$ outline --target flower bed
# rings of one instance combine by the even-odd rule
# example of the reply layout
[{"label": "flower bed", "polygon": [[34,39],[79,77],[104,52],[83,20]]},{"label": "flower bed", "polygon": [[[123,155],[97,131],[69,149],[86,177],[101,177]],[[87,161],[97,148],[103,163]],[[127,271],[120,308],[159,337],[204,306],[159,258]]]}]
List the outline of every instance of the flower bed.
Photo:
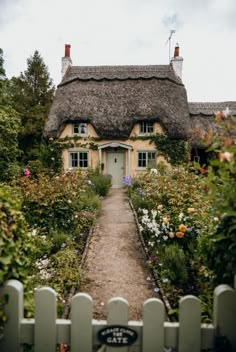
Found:
[{"label": "flower bed", "polygon": [[[13,229],[12,243],[9,251],[3,252],[6,270],[0,285],[7,279],[20,278],[25,287],[25,317],[31,317],[33,312],[33,294],[35,287],[50,286],[58,292],[59,316],[63,312],[67,302],[68,295],[72,288],[79,287],[82,278],[81,263],[89,234],[100,208],[101,202],[94,190],[94,185],[90,178],[95,177],[91,171],[87,174],[79,172],[71,172],[51,177],[45,173],[41,173],[34,177],[29,172],[22,177],[13,184],[1,187],[7,195],[3,200],[8,206],[7,199],[12,197],[18,200],[9,205],[16,208],[9,210],[3,218],[7,226]],[[21,229],[19,225],[14,222],[12,216],[17,216],[21,221],[25,235],[20,234]],[[9,254],[10,249],[13,253],[11,262]],[[17,244],[17,253],[14,253],[14,248]],[[10,211],[13,215],[9,217]],[[18,231],[20,236],[18,241]],[[21,254],[25,257],[20,258]]]},{"label": "flower bed", "polygon": [[[212,274],[203,264],[198,248],[200,238],[207,230],[209,222],[213,221],[210,214],[211,202],[205,199],[205,184],[201,176],[182,168],[161,172],[147,172],[140,175],[134,180],[129,188],[129,194],[138,217],[139,225],[148,253],[148,264],[158,275],[166,293],[166,295],[173,308],[168,314],[175,314],[178,301],[181,296],[185,294],[194,294],[200,296],[206,302],[207,308],[209,305],[209,300],[207,292],[211,284]],[[203,310],[206,317],[210,316],[209,308]]]}]

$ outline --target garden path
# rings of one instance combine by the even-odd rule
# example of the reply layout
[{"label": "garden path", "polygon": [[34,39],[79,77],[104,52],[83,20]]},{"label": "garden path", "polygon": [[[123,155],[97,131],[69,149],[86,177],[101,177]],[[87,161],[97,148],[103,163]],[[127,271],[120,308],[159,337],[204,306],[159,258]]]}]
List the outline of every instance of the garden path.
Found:
[{"label": "garden path", "polygon": [[145,300],[152,297],[157,297],[154,291],[155,284],[147,279],[150,275],[144,260],[138,236],[134,215],[130,207],[127,196],[124,189],[111,189],[108,195],[102,202],[102,212],[95,226],[89,246],[87,257],[85,263],[85,278],[80,291],[90,294],[94,301],[94,313],[93,315],[95,319],[106,319],[106,305],[109,300],[114,297],[120,296],[128,300],[130,307],[129,319],[134,320],[141,319],[142,313],[142,306]]}]

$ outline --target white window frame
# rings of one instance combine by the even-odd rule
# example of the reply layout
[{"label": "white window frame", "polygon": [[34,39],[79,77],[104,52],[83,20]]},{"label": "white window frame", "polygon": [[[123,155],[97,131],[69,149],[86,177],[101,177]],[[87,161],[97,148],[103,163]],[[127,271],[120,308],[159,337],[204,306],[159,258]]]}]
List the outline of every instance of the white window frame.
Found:
[{"label": "white window frame", "polygon": [[[86,150],[77,150],[73,151],[73,150],[68,152],[69,154],[69,168],[76,169],[88,169],[89,165],[89,152]],[[74,163],[72,156],[73,154],[77,155],[77,166],[75,166],[76,159],[74,156]],[[87,160],[85,159],[83,154],[87,154]],[[87,166],[84,166],[85,161],[87,164]]]},{"label": "white window frame", "polygon": [[87,136],[88,134],[88,124],[83,122],[77,122],[72,124],[72,133],[73,135],[82,136]]},{"label": "white window frame", "polygon": [[142,135],[149,135],[154,133],[154,122],[150,121],[141,121],[139,124],[139,134]]},{"label": "white window frame", "polygon": [[[149,167],[148,162],[154,160],[156,165],[157,155],[157,154],[156,150],[138,150],[137,153],[137,168],[140,169],[145,170]],[[153,158],[149,158],[148,160],[148,154],[150,153],[155,154],[155,157]],[[141,166],[139,165],[141,160],[145,161],[145,166]],[[144,153],[142,154],[145,155],[145,158],[141,159],[140,157],[140,153]]]}]

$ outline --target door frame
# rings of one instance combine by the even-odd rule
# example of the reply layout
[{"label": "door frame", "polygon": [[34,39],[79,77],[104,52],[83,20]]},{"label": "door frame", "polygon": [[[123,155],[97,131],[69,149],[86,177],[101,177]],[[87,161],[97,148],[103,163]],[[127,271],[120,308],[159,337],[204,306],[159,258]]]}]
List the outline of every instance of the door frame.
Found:
[{"label": "door frame", "polygon": [[[99,158],[99,169],[101,173],[102,173],[103,157],[102,150],[104,149],[112,149],[117,148],[122,151],[123,149],[124,157],[124,175],[131,176],[131,150],[133,149],[132,146],[127,144],[116,141],[112,141],[114,142],[109,142],[101,144],[98,146]],[[107,150],[105,154],[105,159],[107,156],[107,154],[108,150]],[[127,156],[127,163],[126,160],[126,154]],[[127,150],[127,153],[125,153],[125,150]],[[127,168],[126,170],[126,166],[127,164]]]}]

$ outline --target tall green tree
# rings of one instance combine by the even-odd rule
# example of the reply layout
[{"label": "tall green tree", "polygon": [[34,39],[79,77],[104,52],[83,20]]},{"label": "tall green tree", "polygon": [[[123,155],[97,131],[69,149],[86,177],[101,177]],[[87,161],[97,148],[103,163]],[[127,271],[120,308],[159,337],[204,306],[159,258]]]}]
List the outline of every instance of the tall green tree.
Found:
[{"label": "tall green tree", "polygon": [[3,77],[4,79],[6,75],[4,67],[3,51],[0,47],[0,76],[1,80]]},{"label": "tall green tree", "polygon": [[0,176],[0,182],[8,181],[12,179],[19,171],[17,159],[20,155],[20,151],[18,145],[18,135],[20,127],[20,120],[18,115],[15,110],[9,107],[0,106],[0,171],[1,169]]},{"label": "tall green tree", "polygon": [[42,142],[42,136],[44,125],[46,121],[52,101],[55,89],[47,67],[45,64],[43,59],[37,50],[36,50],[32,56],[27,61],[27,69],[17,77],[12,77],[10,84],[10,88],[12,96],[13,107],[19,114],[21,118],[21,129],[19,135],[19,144],[20,148],[23,152],[22,160],[25,164],[30,160],[36,160],[39,156],[40,150],[40,146]]},{"label": "tall green tree", "polygon": [[3,50],[0,47],[0,106],[9,106],[10,104],[10,100],[9,85],[9,81],[6,76],[6,72],[4,66]]}]

